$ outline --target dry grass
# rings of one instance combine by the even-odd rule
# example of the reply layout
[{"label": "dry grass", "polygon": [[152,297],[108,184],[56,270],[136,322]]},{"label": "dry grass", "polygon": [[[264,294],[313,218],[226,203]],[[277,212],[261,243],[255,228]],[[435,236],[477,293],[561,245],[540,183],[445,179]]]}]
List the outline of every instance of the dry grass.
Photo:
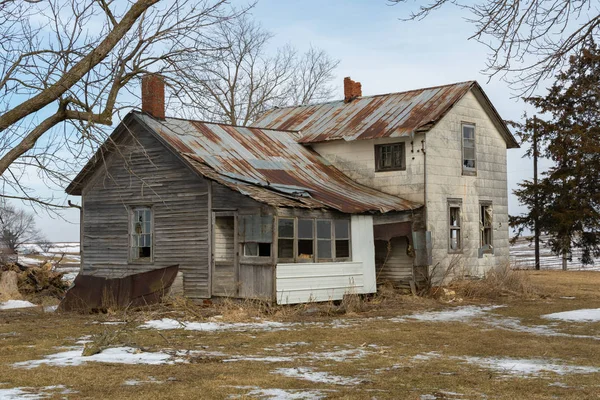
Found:
[{"label": "dry grass", "polygon": [[[443,305],[432,299],[404,296],[387,286],[371,297],[351,296],[339,303],[282,307],[270,307],[257,302],[228,302],[198,305],[181,298],[172,298],[170,304],[138,310],[122,310],[100,315],[52,314],[33,309],[0,311],[0,367],[3,371],[0,389],[15,387],[41,387],[62,384],[76,392],[54,397],[81,398],[193,398],[222,399],[238,396],[246,398],[252,387],[291,390],[320,390],[322,395],[334,399],[418,399],[424,395],[453,398],[444,392],[461,393],[465,399],[488,397],[512,399],[518,398],[541,399],[556,397],[568,399],[596,398],[600,397],[599,374],[549,374],[524,378],[505,374],[467,363],[461,357],[502,357],[555,359],[567,364],[600,367],[597,351],[598,340],[565,336],[545,336],[494,328],[478,319],[468,322],[422,322],[408,319],[398,322],[392,319],[428,309],[441,309]],[[572,309],[600,307],[600,273],[574,273],[521,271],[542,294],[553,290],[552,296],[526,298],[498,296],[505,306],[488,313],[495,318],[518,318],[526,326],[549,324],[539,315]],[[11,367],[16,362],[37,359],[61,351],[57,346],[72,346],[85,334],[100,346],[129,346],[148,351],[197,351],[181,358],[187,361],[170,365],[132,365],[92,363],[74,367],[41,366],[30,370]],[[148,319],[165,318],[202,321],[214,319],[217,314],[232,322],[253,321],[257,316],[269,320],[300,323],[287,330],[276,331],[260,330],[206,332],[201,331],[140,329],[139,325]],[[276,374],[277,368],[307,367],[334,375],[359,379],[363,383],[338,386],[331,381],[316,383]],[[559,323],[555,328],[564,334],[600,336],[600,324]],[[516,293],[521,284],[499,274],[495,279]],[[344,360],[331,355],[341,351],[355,352],[361,356]],[[252,357],[289,357],[275,362],[252,361]],[[439,356],[423,361],[412,357],[436,351]],[[128,386],[123,383],[132,379],[148,382],[137,386]],[[110,321],[122,321],[121,325],[103,325]],[[334,320],[343,322],[343,327],[332,324]],[[201,351],[224,353],[212,356]],[[555,381],[568,387],[555,386]],[[576,299],[562,299],[565,295]]]}]

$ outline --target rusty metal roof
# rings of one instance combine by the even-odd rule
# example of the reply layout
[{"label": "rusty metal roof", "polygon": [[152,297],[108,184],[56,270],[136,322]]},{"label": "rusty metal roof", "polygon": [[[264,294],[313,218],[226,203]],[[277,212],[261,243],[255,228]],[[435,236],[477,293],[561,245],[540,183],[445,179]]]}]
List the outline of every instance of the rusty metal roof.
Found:
[{"label": "rusty metal roof", "polygon": [[301,143],[312,143],[343,139],[347,141],[392,137],[408,136],[412,133],[431,129],[469,90],[476,89],[479,99],[485,103],[488,111],[510,147],[519,147],[512,135],[475,80],[453,84],[389,94],[360,97],[348,103],[337,101],[320,104],[271,109],[251,125],[255,127],[298,131],[302,133]]},{"label": "rusty metal roof", "polygon": [[334,209],[345,213],[404,211],[418,208],[422,205],[365,186],[353,181],[312,150],[297,142],[301,135],[295,132],[236,126],[171,118],[159,120],[143,113],[135,113],[136,117],[165,143],[183,157],[188,164],[200,174],[254,199],[261,202],[275,206]]}]

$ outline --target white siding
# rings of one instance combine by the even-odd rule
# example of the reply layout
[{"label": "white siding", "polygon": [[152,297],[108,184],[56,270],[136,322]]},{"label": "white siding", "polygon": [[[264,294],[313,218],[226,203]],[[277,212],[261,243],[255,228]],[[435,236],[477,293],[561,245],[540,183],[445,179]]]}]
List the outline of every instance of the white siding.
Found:
[{"label": "white siding", "polygon": [[363,285],[363,266],[361,262],[341,262],[337,263],[300,263],[278,264],[276,268],[277,304],[293,304],[334,300],[341,300],[345,294],[356,293],[361,293]]}]

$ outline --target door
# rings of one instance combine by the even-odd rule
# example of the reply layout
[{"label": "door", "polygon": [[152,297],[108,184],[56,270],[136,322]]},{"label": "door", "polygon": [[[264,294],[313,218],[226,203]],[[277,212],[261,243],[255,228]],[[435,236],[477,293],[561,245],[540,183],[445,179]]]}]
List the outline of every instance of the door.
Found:
[{"label": "door", "polygon": [[212,294],[218,296],[229,296],[233,297],[237,296],[238,292],[237,243],[237,227],[235,215],[223,215],[223,213],[213,213],[213,255]]}]

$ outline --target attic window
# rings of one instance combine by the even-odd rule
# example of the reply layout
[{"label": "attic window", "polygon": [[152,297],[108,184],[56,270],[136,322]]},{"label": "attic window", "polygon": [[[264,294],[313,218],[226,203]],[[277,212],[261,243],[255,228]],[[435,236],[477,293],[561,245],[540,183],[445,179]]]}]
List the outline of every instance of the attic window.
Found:
[{"label": "attic window", "polygon": [[462,167],[463,175],[476,175],[476,152],[475,129],[475,124],[462,123],[462,154],[463,162]]},{"label": "attic window", "polygon": [[395,143],[379,145],[375,145],[375,170],[378,172],[383,171],[406,170],[405,155],[405,142],[398,142],[400,143]]},{"label": "attic window", "polygon": [[130,211],[130,261],[143,261],[152,260],[153,251],[152,216],[152,211],[150,207],[132,207]]}]

